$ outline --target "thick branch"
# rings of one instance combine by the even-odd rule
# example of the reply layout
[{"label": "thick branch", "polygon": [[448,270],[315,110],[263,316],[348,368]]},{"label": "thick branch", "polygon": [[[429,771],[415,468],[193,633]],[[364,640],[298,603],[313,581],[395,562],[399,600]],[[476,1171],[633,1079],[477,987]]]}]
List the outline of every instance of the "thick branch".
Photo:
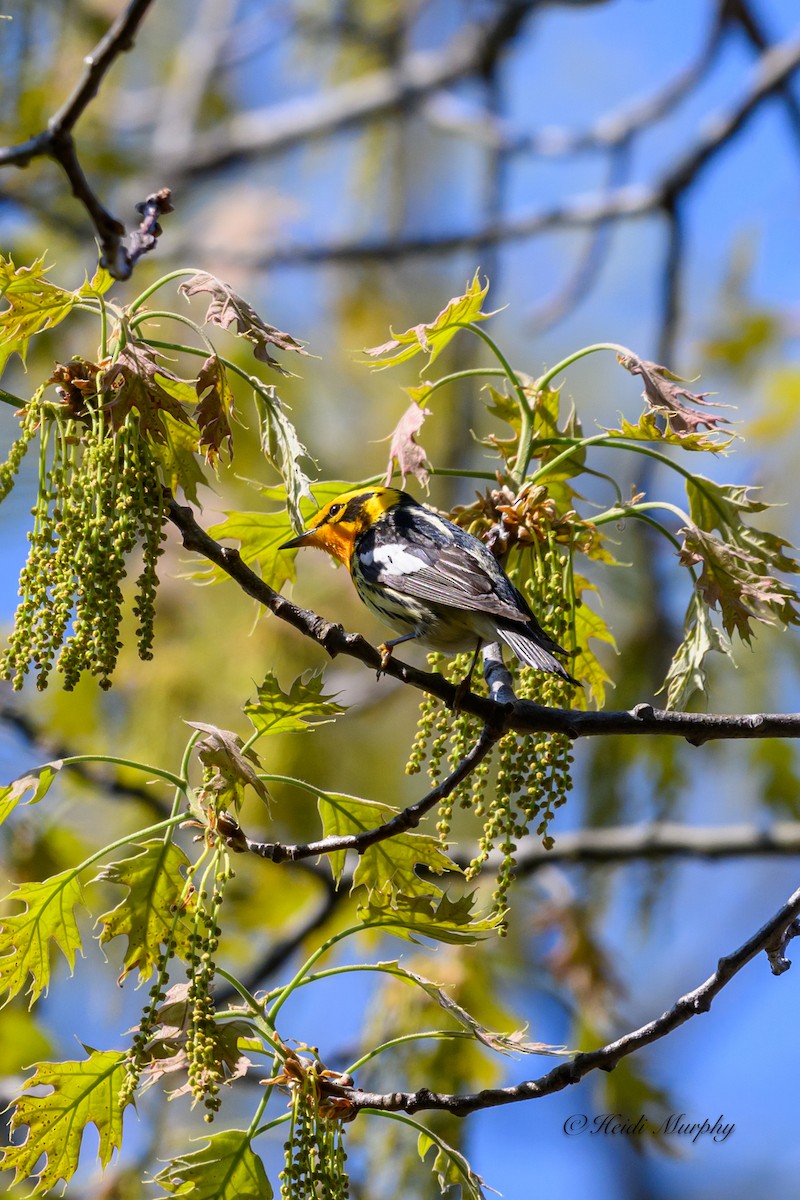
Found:
[{"label": "thick branch", "polygon": [[[773,737],[800,738],[800,714],[715,714],[671,712],[642,703],[629,711],[590,712],[576,709],[546,708],[522,699],[506,706],[470,693],[461,696],[455,686],[438,674],[419,670],[391,657],[384,673],[433,695],[449,706],[457,705],[493,729],[506,729],[525,734],[538,732],[563,733],[572,738],[614,734],[637,735],[655,734],[682,737],[694,745],[717,739],[748,739]],[[221,546],[198,525],[190,508],[169,502],[169,517],[181,532],[185,548],[201,554],[233,578],[245,592],[265,606],[272,613],[324,648],[331,657],[344,653],[377,672],[381,670],[381,655],[362,636],[350,633],[309,610],[301,608],[267,585],[242,560],[237,550]]]},{"label": "thick branch", "polygon": [[661,1016],[596,1050],[578,1054],[537,1079],[506,1088],[488,1089],[472,1094],[438,1094],[423,1088],[415,1092],[368,1093],[353,1089],[335,1089],[358,1109],[415,1112],[426,1110],[446,1110],[460,1117],[479,1110],[550,1095],[578,1082],[592,1071],[613,1069],[623,1058],[662,1038],[697,1015],[709,1011],[713,1000],[744,966],[761,952],[766,951],[774,975],[783,973],[791,965],[783,955],[788,940],[800,932],[797,920],[800,909],[800,888],[772,918],[739,948],[720,960],[716,970],[698,987],[682,996]]},{"label": "thick branch", "polygon": [[47,129],[19,144],[0,149],[0,167],[8,165],[26,167],[36,157],[49,157],[58,163],[65,172],[74,196],[83,204],[97,233],[101,248],[101,263],[115,279],[129,278],[136,257],[152,245],[127,247],[124,240],[125,227],[104,207],[87,180],[79,160],[73,137],[74,126],[96,95],[106,74],[119,55],[132,47],[135,35],[153,0],[132,0],[128,6],[89,55],[84,59],[85,69],[72,94],[49,121]]}]

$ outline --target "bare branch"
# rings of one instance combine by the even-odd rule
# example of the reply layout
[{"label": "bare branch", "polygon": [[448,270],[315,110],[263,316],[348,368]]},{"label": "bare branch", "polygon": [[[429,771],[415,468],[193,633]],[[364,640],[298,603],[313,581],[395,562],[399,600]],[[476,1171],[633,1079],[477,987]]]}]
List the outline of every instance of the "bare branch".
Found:
[{"label": "bare branch", "polygon": [[317,95],[254,111],[239,114],[194,142],[189,156],[170,165],[175,173],[188,176],[207,173],[243,158],[265,157],[383,116],[401,108],[405,111],[429,95],[483,69],[488,59],[498,52],[498,40],[512,38],[522,16],[534,5],[528,0],[524,3],[495,5],[496,12],[490,21],[475,23],[461,30],[446,49],[440,52],[418,51],[410,53],[396,65],[325,90]]},{"label": "bare branch", "polygon": [[[73,136],[74,126],[96,95],[106,74],[119,55],[132,47],[136,33],[153,0],[132,0],[128,6],[85,60],[85,69],[73,92],[48,123],[47,129],[21,143],[0,149],[0,167],[10,165],[25,167],[36,157],[49,157],[61,166],[70,184],[73,194],[84,206],[96,231],[101,247],[100,263],[114,278],[125,279],[130,276],[135,258],[155,244],[154,239],[147,245],[135,243],[136,253],[124,243],[125,227],[103,205],[89,184],[79,160]],[[162,213],[171,209],[161,208]]]},{"label": "bare branch", "polygon": [[472,232],[411,237],[404,239],[370,239],[321,245],[277,247],[262,255],[247,258],[248,264],[262,268],[280,265],[331,262],[346,263],[377,259],[385,261],[423,255],[444,254],[465,250],[475,250],[482,245],[513,242],[538,236],[552,229],[591,227],[605,222],[645,216],[670,207],[694,182],[710,159],[739,132],[753,113],[768,96],[780,91],[800,65],[800,38],[792,38],[767,50],[757,62],[750,88],[736,105],[708,119],[696,143],[655,183],[621,187],[600,196],[577,197],[537,213],[505,220]]},{"label": "bare branch", "polygon": [[595,1070],[611,1071],[623,1058],[664,1037],[697,1015],[709,1011],[712,1001],[746,964],[764,950],[767,954],[774,974],[784,973],[789,964],[783,955],[787,942],[799,933],[797,918],[800,913],[800,888],[766,924],[736,950],[719,960],[716,970],[698,987],[682,996],[659,1017],[596,1050],[577,1054],[539,1078],[505,1088],[486,1089],[478,1093],[464,1094],[438,1094],[423,1088],[415,1092],[368,1093],[348,1088],[336,1088],[335,1092],[345,1097],[359,1110],[403,1111],[411,1113],[427,1110],[445,1110],[457,1116],[465,1116],[474,1111],[544,1097],[576,1083]]},{"label": "bare branch", "polygon": [[470,693],[461,696],[457,687],[438,674],[416,669],[392,657],[383,669],[379,652],[360,635],[348,633],[340,626],[298,606],[263,582],[241,559],[237,550],[221,546],[198,526],[191,509],[169,501],[168,516],[181,532],[185,548],[199,553],[226,572],[246,592],[275,615],[321,646],[332,657],[342,653],[373,669],[433,695],[451,708],[456,705],[495,730],[514,730],[520,733],[563,733],[572,738],[616,734],[677,736],[695,745],[718,739],[800,738],[800,714],[718,714],[675,712],[657,709],[647,703],[636,705],[632,710],[593,712],[575,709],[546,708],[522,699],[506,706]]}]

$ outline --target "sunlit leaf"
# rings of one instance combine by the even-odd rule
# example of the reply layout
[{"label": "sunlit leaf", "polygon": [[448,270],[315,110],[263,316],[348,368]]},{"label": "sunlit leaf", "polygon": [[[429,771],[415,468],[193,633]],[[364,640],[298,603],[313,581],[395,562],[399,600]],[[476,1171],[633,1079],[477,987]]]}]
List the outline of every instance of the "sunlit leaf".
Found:
[{"label": "sunlit leaf", "polygon": [[[372,845],[360,854],[353,878],[353,890],[363,889],[368,902],[378,896],[380,905],[391,904],[400,897],[421,897],[430,899],[442,891],[435,885],[420,878],[416,871],[418,864],[437,875],[458,869],[445,853],[438,838],[406,831]],[[337,793],[327,793],[319,798],[318,806],[325,837],[353,835],[377,828],[393,818],[400,811],[387,805]],[[327,856],[335,879],[338,883],[344,866],[345,851]]]},{"label": "sunlit leaf", "polygon": [[432,322],[419,324],[399,334],[392,333],[392,339],[382,345],[364,350],[376,368],[385,368],[404,362],[418,354],[427,354],[426,367],[430,366],[459,330],[469,323],[485,320],[495,314],[482,312],[482,305],[489,288],[488,279],[482,287],[477,271],[465,294],[452,298]]},{"label": "sunlit leaf", "polygon": [[173,1158],[171,1164],[156,1176],[155,1180],[168,1196],[182,1196],[192,1200],[271,1200],[273,1191],[260,1158],[253,1151],[248,1133],[244,1131],[226,1130],[211,1136],[205,1146],[200,1150]]},{"label": "sunlit leaf", "polygon": [[256,769],[261,766],[257,753],[251,748],[245,749],[243,739],[234,732],[201,722],[186,722],[190,727],[203,732],[206,736],[196,743],[195,750],[205,769],[203,788],[205,792],[216,794],[220,801],[237,804],[244,787],[251,787],[265,804],[269,803],[270,795],[264,783],[259,779]]},{"label": "sunlit leaf", "polygon": [[105,407],[115,429],[121,428],[131,411],[138,413],[141,430],[155,443],[162,443],[165,439],[163,415],[167,414],[180,424],[193,426],[182,401],[173,393],[174,389],[166,390],[164,383],[182,383],[159,362],[157,351],[142,341],[132,340],[127,342],[112,365],[104,372],[102,386],[109,391]]},{"label": "sunlit leaf", "polygon": [[697,432],[675,432],[668,423],[659,423],[656,413],[650,410],[644,410],[636,424],[632,424],[624,416],[620,416],[620,424],[618,428],[609,428],[605,430],[613,436],[635,441],[654,442],[680,446],[683,450],[722,452],[729,446],[733,438],[722,439],[709,433]]},{"label": "sunlit leaf", "polygon": [[[88,1125],[95,1124],[99,1137],[98,1159],[104,1168],[122,1144],[123,1107],[118,1100],[125,1075],[125,1054],[114,1051],[97,1052],[86,1047],[89,1056],[86,1060],[38,1064],[23,1093],[15,1102],[11,1122],[12,1131],[27,1125],[28,1132],[24,1142],[6,1147],[0,1167],[16,1171],[15,1182],[34,1183],[32,1194],[39,1194],[52,1188],[60,1181],[68,1182],[77,1169],[84,1132]],[[29,1089],[43,1087],[51,1089],[45,1095],[31,1095]]]},{"label": "sunlit leaf", "polygon": [[356,894],[359,920],[373,927],[378,927],[411,941],[424,937],[450,944],[472,944],[496,931],[505,919],[505,913],[494,913],[487,917],[476,916],[472,909],[474,894],[468,894],[452,900],[448,895],[398,895],[388,880],[379,891],[374,889],[367,894]]},{"label": "sunlit leaf", "polygon": [[246,703],[244,710],[259,735],[289,732],[304,732],[317,725],[328,723],[348,710],[338,704],[333,696],[322,694],[323,676],[321,672],[299,677],[294,680],[288,693],[284,692],[273,672],[268,672],[264,680],[257,690],[257,700]]},{"label": "sunlit leaf", "polygon": [[39,258],[32,265],[16,268],[12,260],[0,255],[0,296],[9,304],[0,314],[0,373],[4,368],[8,359],[14,352],[25,362],[29,341],[35,335],[56,325],[69,315],[77,299],[75,295],[51,283],[45,276],[49,268],[45,267],[43,258]]},{"label": "sunlit leaf", "polygon": [[[170,988],[163,1003],[158,1008],[155,1015],[155,1025],[142,1056],[145,1073],[143,1087],[148,1087],[165,1077],[188,1072],[190,1063],[188,1050],[194,1002],[190,997],[191,984],[181,983]],[[219,1078],[227,1083],[244,1076],[252,1064],[240,1049],[240,1042],[255,1044],[259,1049],[263,1047],[263,1040],[257,1037],[253,1043],[255,1027],[251,1021],[243,1018],[210,1022],[204,1032],[204,1062],[208,1065],[215,1064],[220,1070]],[[192,1082],[186,1078],[180,1086],[170,1091],[170,1099],[192,1093]]]},{"label": "sunlit leaf", "polygon": [[280,472],[285,488],[287,506],[293,532],[300,532],[303,527],[303,518],[300,507],[301,500],[305,498],[314,501],[310,480],[299,464],[300,459],[309,459],[308,452],[299,439],[294,425],[288,418],[285,408],[274,387],[268,387],[253,379],[254,399],[259,420],[262,451],[269,462]]},{"label": "sunlit leaf", "polygon": [[3,920],[0,929],[0,994],[5,1002],[21,991],[30,975],[29,993],[31,1006],[50,985],[50,946],[51,940],[63,952],[71,972],[74,968],[77,952],[81,950],[81,939],[74,913],[76,907],[84,903],[80,882],[74,870],[67,870],[41,882],[28,882],[11,892],[5,899],[23,904],[23,910]]},{"label": "sunlit leaf", "polygon": [[687,381],[674,374],[665,366],[642,359],[629,353],[617,355],[618,363],[632,374],[640,376],[644,383],[643,399],[651,412],[660,416],[664,419],[672,434],[680,438],[693,436],[703,427],[713,433],[719,432],[718,425],[730,423],[727,418],[705,411],[710,407],[729,407],[707,399],[710,393],[695,393],[682,386]]},{"label": "sunlit leaf", "polygon": [[133,970],[137,970],[140,981],[147,979],[162,956],[162,947],[173,941],[177,954],[186,961],[192,933],[183,915],[182,902],[190,909],[186,894],[186,876],[191,864],[184,852],[172,842],[155,839],[141,844],[140,852],[128,858],[107,864],[97,877],[97,881],[119,884],[128,889],[128,895],[113,909],[97,918],[101,929],[99,941],[102,945],[119,936],[126,936],[128,941],[119,983]]},{"label": "sunlit leaf", "polygon": [[160,419],[163,437],[152,447],[161,465],[164,483],[175,494],[180,488],[190,503],[199,505],[197,486],[209,486],[198,460],[198,431],[192,426],[176,421],[170,413],[162,412]]},{"label": "sunlit leaf", "polygon": [[17,805],[22,801],[28,792],[32,793],[24,803],[34,804],[41,800],[48,792],[56,775],[63,766],[63,760],[54,760],[14,780],[10,784],[0,787],[0,825],[4,822]]},{"label": "sunlit leaf", "polygon": [[[267,585],[278,591],[288,582],[293,582],[295,578],[295,553],[280,550],[281,545],[292,536],[293,530],[286,510],[274,512],[227,512],[224,521],[209,528],[209,535],[217,540],[238,542],[239,553],[242,561],[258,573]],[[228,575],[218,566],[205,567],[194,573],[193,578],[206,582],[216,582],[228,579]]]},{"label": "sunlit leaf", "polygon": [[459,1187],[461,1191],[461,1200],[486,1200],[485,1181],[473,1171],[466,1157],[445,1142],[437,1135],[422,1132],[418,1138],[418,1150],[420,1158],[423,1162],[432,1146],[436,1151],[431,1170],[438,1184],[441,1193],[449,1192],[452,1187]]},{"label": "sunlit leaf", "polygon": [[[587,580],[576,573],[574,577],[576,594],[582,600],[575,608],[575,641],[577,653],[569,665],[569,672],[588,688],[588,695],[599,708],[603,707],[607,688],[612,680],[595,653],[591,643],[595,641],[607,644],[616,651],[616,642],[604,618],[581,598],[584,592],[592,589]],[[576,698],[580,703],[581,693],[576,692]]]},{"label": "sunlit leaf", "polygon": [[307,355],[301,343],[288,334],[263,321],[249,303],[236,293],[229,285],[209,274],[201,272],[193,276],[179,287],[179,291],[188,297],[207,292],[211,297],[204,321],[230,331],[253,344],[255,358],[281,374],[290,374],[270,352],[271,348]]},{"label": "sunlit leaf", "polygon": [[709,611],[700,594],[695,591],[689,603],[684,623],[684,638],[674,655],[664,685],[667,691],[667,708],[680,710],[685,709],[695,693],[706,694],[707,680],[706,657],[712,651],[721,652],[734,662],[729,638],[713,624]]}]

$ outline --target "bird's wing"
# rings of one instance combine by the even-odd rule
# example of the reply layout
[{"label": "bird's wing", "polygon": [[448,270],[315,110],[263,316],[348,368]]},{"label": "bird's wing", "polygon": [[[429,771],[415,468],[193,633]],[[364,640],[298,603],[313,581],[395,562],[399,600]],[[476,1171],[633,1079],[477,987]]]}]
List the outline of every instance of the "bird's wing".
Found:
[{"label": "bird's wing", "polygon": [[515,623],[528,624],[533,618],[523,600],[485,551],[488,561],[485,565],[471,547],[443,545],[425,537],[411,538],[404,534],[402,542],[384,538],[365,542],[358,550],[360,570],[368,582],[389,587],[405,595],[451,607],[477,611]]}]

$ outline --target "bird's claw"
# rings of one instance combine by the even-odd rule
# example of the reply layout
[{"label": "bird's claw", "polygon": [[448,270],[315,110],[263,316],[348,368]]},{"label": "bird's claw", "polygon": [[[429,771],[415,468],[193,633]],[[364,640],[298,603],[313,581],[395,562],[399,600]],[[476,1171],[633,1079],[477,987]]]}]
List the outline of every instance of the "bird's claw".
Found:
[{"label": "bird's claw", "polygon": [[393,646],[383,643],[377,647],[380,657],[380,665],[376,673],[376,678],[379,679],[381,674],[385,673],[392,656],[393,650]]}]

